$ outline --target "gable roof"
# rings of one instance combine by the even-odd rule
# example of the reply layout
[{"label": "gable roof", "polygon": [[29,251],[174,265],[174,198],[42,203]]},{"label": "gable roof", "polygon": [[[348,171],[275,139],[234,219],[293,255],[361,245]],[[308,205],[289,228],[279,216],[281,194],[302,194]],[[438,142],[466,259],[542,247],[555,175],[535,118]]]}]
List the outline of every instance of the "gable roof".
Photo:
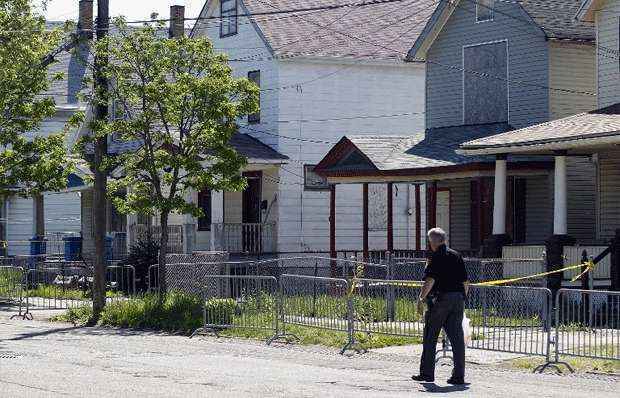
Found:
[{"label": "gable roof", "polygon": [[[595,41],[595,29],[591,23],[574,20],[581,6],[582,0],[513,0],[508,2],[518,4],[531,19],[530,21],[514,16],[515,21],[538,26],[545,35],[547,39],[581,41],[591,42]],[[440,5],[435,11],[408,53],[407,60],[425,58],[425,53],[437,36],[451,15],[461,2],[466,2],[477,5],[477,0],[458,0],[450,1],[442,0]],[[502,12],[494,8],[496,13]]]},{"label": "gable roof", "polygon": [[[438,3],[436,0],[406,0],[397,2],[361,5],[324,10],[297,12],[278,15],[253,15],[251,19],[273,54],[278,57],[308,56],[317,57],[340,57],[402,60],[426,24]],[[259,0],[238,0],[242,8],[238,9],[240,14],[252,14],[285,10],[370,2],[366,0]],[[202,17],[208,8],[209,0],[201,13]]]},{"label": "gable roof", "polygon": [[461,147],[461,153],[465,154],[521,152],[547,150],[558,150],[578,147],[587,140],[612,139],[620,143],[620,102],[607,107],[574,115],[509,132],[466,142]]},{"label": "gable roof", "polygon": [[[485,156],[475,157],[467,156],[455,152],[461,144],[472,139],[489,136],[510,130],[512,128],[506,123],[490,123],[492,124],[471,125],[435,128],[409,136],[354,136],[344,137],[324,158],[315,168],[317,172],[329,175],[333,173],[364,171],[381,172],[393,172],[406,170],[426,172],[433,168],[456,167],[472,163],[489,162],[495,161],[492,157]],[[353,152],[359,152],[358,160],[362,158],[366,160],[366,164],[357,164],[344,162]]]}]

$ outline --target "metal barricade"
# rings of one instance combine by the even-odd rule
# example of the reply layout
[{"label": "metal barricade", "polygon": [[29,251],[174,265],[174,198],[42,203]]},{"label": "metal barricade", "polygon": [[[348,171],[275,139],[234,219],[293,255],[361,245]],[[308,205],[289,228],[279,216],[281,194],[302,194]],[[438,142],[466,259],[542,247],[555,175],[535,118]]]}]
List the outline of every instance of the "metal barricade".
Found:
[{"label": "metal barricade", "polygon": [[353,312],[353,332],[360,332],[378,334],[384,334],[408,337],[419,337],[423,335],[423,313],[418,313],[417,302],[421,289],[422,283],[409,281],[390,281],[374,279],[357,279],[352,294]]},{"label": "metal barricade", "polygon": [[604,359],[620,360],[620,292],[567,289],[560,289],[556,295],[555,332],[555,363],[560,363],[560,356],[571,356]]},{"label": "metal barricade", "polygon": [[204,324],[201,330],[205,332],[210,331],[217,333],[223,330],[234,328],[270,331],[270,337],[276,334],[277,328],[277,281],[274,277],[264,276],[211,275],[206,277],[204,309]]},{"label": "metal barricade", "polygon": [[25,293],[30,309],[36,308],[41,309],[67,309],[91,304],[91,288],[93,276],[91,268],[81,267],[64,267],[40,267],[28,270]]},{"label": "metal barricade", "polygon": [[109,302],[125,297],[133,296],[137,294],[136,285],[136,274],[135,267],[131,265],[112,265],[106,267],[106,296]]},{"label": "metal barricade", "polygon": [[280,276],[279,284],[280,288],[279,329],[274,339],[291,336],[296,337],[293,333],[287,332],[287,325],[292,325],[337,331],[347,333],[347,342],[341,351],[343,352],[353,343],[353,334],[351,321],[353,310],[351,301],[349,297],[349,283],[343,279],[284,274]]},{"label": "metal barricade", "polygon": [[544,288],[501,286],[471,286],[466,303],[466,314],[470,321],[472,338],[468,346],[471,348],[549,357],[550,348],[551,306],[552,301],[551,290]]}]

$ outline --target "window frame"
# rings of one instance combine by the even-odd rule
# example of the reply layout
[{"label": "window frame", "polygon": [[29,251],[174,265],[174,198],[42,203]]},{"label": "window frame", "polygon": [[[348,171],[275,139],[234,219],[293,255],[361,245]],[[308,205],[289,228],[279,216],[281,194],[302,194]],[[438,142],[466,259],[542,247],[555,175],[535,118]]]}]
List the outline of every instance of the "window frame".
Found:
[{"label": "window frame", "polygon": [[[197,230],[201,232],[208,231],[212,231],[211,223],[212,225],[212,205],[213,207],[212,198],[212,189],[204,189],[198,192],[197,203],[198,207],[202,209],[204,214],[202,217],[197,217]],[[206,196],[208,199],[208,203],[206,207],[208,207],[208,212],[203,205],[202,199]]]},{"label": "window frame", "polygon": [[[220,38],[232,36],[238,34],[238,5],[237,0],[220,0]],[[231,8],[227,8],[225,11],[224,6],[228,3],[232,3],[235,5]],[[227,26],[227,30],[225,34],[224,26]],[[235,29],[230,29],[232,25]],[[231,11],[233,16],[230,15]],[[234,19],[234,25],[232,24]]]},{"label": "window frame", "polygon": [[307,191],[329,191],[330,189],[329,183],[328,183],[326,178],[323,178],[324,182],[324,185],[320,186],[310,185],[308,185],[308,171],[316,175],[318,175],[318,174],[314,172],[314,168],[318,165],[314,164],[304,164],[304,190]]},{"label": "window frame", "polygon": [[[247,78],[256,84],[260,91],[261,84],[260,78],[261,78],[260,70],[252,70],[247,72]],[[261,122],[260,101],[260,92],[259,93],[259,109],[257,112],[248,115],[248,124],[258,124]],[[257,79],[254,77],[253,76],[257,76]]]},{"label": "window frame", "polygon": [[[479,23],[490,22],[494,20],[494,11],[495,1],[493,0],[486,0],[490,4],[484,4],[484,5],[478,2],[476,2],[475,11],[475,23]],[[480,19],[479,16],[480,12],[479,11],[481,7],[489,13],[489,17],[485,19]],[[481,2],[484,0],[478,0]]]}]

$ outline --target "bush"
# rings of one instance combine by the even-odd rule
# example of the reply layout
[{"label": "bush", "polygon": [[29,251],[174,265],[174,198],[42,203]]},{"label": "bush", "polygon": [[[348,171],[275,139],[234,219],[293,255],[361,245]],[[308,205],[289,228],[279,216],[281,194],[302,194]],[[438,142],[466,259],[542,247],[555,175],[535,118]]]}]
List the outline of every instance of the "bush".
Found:
[{"label": "bush", "polygon": [[138,298],[114,302],[105,307],[98,324],[105,326],[113,326],[127,328],[141,328],[163,330],[173,332],[189,333],[202,326],[202,309],[200,297],[174,291],[166,294],[162,301],[157,294],[148,294]]},{"label": "bush", "polygon": [[206,321],[207,324],[216,325],[232,325],[236,307],[236,303],[235,300],[230,298],[222,299],[213,298],[206,301],[205,305]]},{"label": "bush", "polygon": [[144,292],[148,289],[147,281],[149,269],[150,266],[158,263],[159,243],[151,239],[144,239],[142,240],[138,240],[134,245],[130,247],[128,257],[123,263],[127,265],[131,265],[135,268],[136,288],[137,292]]}]

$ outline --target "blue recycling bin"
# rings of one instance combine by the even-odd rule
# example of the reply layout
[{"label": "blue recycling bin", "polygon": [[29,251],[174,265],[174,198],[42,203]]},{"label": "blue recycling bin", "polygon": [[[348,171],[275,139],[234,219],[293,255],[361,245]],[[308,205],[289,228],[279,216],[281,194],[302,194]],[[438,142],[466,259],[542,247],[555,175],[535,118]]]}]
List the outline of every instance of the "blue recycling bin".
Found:
[{"label": "blue recycling bin", "polygon": [[64,245],[64,253],[65,261],[77,261],[81,259],[82,247],[82,237],[63,237]]},{"label": "blue recycling bin", "polygon": [[46,254],[46,241],[44,237],[34,236],[29,240],[30,242],[30,255],[32,256],[36,256]]}]

